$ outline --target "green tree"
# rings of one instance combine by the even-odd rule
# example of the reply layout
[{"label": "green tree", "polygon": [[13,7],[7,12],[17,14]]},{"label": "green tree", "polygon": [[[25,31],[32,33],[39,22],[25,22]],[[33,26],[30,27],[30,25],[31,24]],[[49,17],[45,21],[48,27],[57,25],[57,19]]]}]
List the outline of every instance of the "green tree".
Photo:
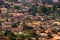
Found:
[{"label": "green tree", "polygon": [[15,9],[19,10],[21,8],[18,6],[14,6]]},{"label": "green tree", "polygon": [[24,40],[24,34],[18,34],[16,40]]},{"label": "green tree", "polygon": [[4,35],[5,36],[11,40],[15,40],[16,36],[14,33],[9,30],[5,30]]},{"label": "green tree", "polygon": [[49,39],[53,37],[49,31],[47,38]]},{"label": "green tree", "polygon": [[14,28],[18,26],[17,23],[13,23],[11,26]]},{"label": "green tree", "polygon": [[56,3],[54,3],[53,6],[52,10],[54,14],[54,12],[55,12],[57,8]]},{"label": "green tree", "polygon": [[31,12],[33,16],[36,16],[36,14],[38,11],[38,6],[37,2],[34,6],[33,4],[32,6],[29,10],[29,12]]},{"label": "green tree", "polygon": [[28,26],[24,23],[23,25],[23,29],[27,31],[32,30],[30,29],[34,29],[32,27]]},{"label": "green tree", "polygon": [[9,35],[13,37],[15,37],[14,33],[9,30],[5,30],[4,35],[4,36],[8,36]]},{"label": "green tree", "polygon": [[40,9],[40,10],[42,14],[42,15],[46,15],[48,10],[47,9],[45,6],[42,6]]}]

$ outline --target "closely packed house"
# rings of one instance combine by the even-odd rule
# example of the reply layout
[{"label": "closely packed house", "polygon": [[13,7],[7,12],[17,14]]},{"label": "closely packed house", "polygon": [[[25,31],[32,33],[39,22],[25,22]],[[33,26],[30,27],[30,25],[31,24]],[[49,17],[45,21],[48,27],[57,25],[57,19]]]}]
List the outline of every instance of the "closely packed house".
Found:
[{"label": "closely packed house", "polygon": [[[51,20],[48,20],[48,22],[44,20],[46,20],[44,16],[40,16],[39,13],[36,13],[36,16],[33,16],[33,15],[32,16],[30,12],[27,11],[30,9],[30,7],[25,6],[22,4],[24,2],[22,1],[22,3],[21,3],[21,0],[18,0],[17,4],[16,2],[14,2],[14,0],[13,0],[13,2],[8,2],[12,0],[7,1],[6,0],[3,1],[0,1],[0,27],[2,30],[10,30],[15,33],[16,35],[17,33],[20,34],[23,31],[23,27],[25,22],[25,25],[27,25],[28,27],[33,27],[34,30],[36,30],[36,34],[42,33],[40,35],[42,35],[42,36],[47,36],[47,33],[50,32],[53,37],[53,39],[52,40],[56,40],[54,38],[60,39],[57,36],[59,36],[60,37],[59,35],[60,35],[59,31],[58,34],[54,34],[52,33],[50,28],[56,28],[57,29],[57,28],[60,28],[60,22],[57,21],[57,20],[60,20],[59,18],[56,18],[54,21],[52,18]],[[53,5],[48,5],[48,4],[45,4],[45,7],[53,7]],[[26,0],[28,2],[30,1],[31,2],[31,0],[28,0],[28,1]],[[39,4],[40,6],[43,6],[43,4],[41,5]],[[57,8],[58,11],[60,8]],[[42,40],[39,38],[39,40]],[[41,0],[40,1],[42,2]],[[20,4],[19,1],[20,1]],[[55,2],[55,0],[54,1]],[[46,2],[44,1],[44,2]],[[48,3],[48,1],[47,2]],[[35,0],[36,1],[36,0]],[[24,1],[25,2],[25,1]],[[57,2],[57,1],[56,1]],[[57,28],[56,28],[57,27]],[[41,29],[40,29],[41,28]]]}]

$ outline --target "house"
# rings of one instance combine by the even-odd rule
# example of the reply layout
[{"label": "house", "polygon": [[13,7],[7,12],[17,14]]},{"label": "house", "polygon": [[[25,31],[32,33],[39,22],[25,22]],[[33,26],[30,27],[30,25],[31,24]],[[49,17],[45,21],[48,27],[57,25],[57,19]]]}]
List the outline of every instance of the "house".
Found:
[{"label": "house", "polygon": [[54,2],[51,0],[42,0],[42,3],[45,4],[52,4]]},{"label": "house", "polygon": [[53,2],[60,2],[60,0],[53,0]]},{"label": "house", "polygon": [[10,22],[4,22],[4,24],[9,25],[13,24]]},{"label": "house", "polygon": [[0,33],[0,40],[9,40],[9,38],[3,37]]},{"label": "house", "polygon": [[10,25],[2,25],[2,29],[9,29],[13,27]]},{"label": "house", "polygon": [[53,24],[55,24],[60,25],[60,22],[53,22]]},{"label": "house", "polygon": [[10,2],[17,2],[17,0],[7,0]]},{"label": "house", "polygon": [[1,9],[1,13],[5,14],[6,12],[7,14],[7,8],[0,8]]},{"label": "house", "polygon": [[22,2],[22,0],[18,0],[18,2]]}]

